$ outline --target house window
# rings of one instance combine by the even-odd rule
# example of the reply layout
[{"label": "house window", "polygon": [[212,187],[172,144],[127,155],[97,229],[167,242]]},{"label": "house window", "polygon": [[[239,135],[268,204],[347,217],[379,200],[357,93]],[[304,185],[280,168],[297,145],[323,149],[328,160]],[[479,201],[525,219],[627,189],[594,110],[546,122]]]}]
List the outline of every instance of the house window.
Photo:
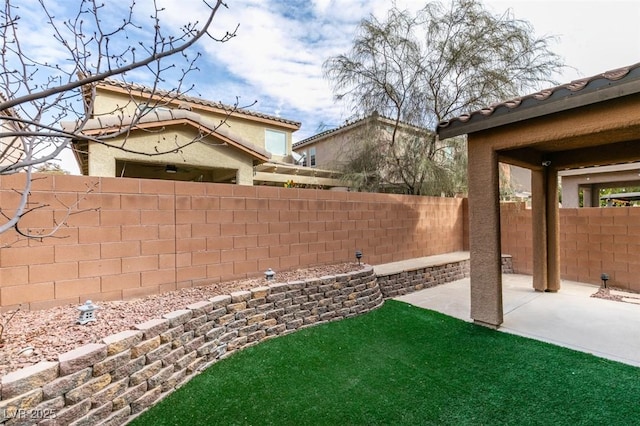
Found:
[{"label": "house window", "polygon": [[280,132],[271,130],[265,130],[265,149],[269,152],[274,155],[278,155],[283,156],[287,155],[286,135],[284,132]]},{"label": "house window", "polygon": [[315,167],[316,165],[316,149],[315,147],[311,147],[309,150],[309,162],[311,167]]},{"label": "house window", "polygon": [[302,161],[302,166],[304,167],[308,166],[307,151],[303,151],[302,156],[303,156]]}]

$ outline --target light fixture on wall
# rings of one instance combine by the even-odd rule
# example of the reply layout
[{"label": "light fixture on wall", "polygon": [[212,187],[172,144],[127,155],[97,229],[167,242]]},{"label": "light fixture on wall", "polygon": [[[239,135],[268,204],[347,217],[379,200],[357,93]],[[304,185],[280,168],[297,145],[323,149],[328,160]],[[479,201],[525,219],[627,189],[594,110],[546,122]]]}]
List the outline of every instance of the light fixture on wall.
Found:
[{"label": "light fixture on wall", "polygon": [[170,164],[165,166],[165,172],[168,173],[177,173],[177,167],[174,165],[170,165]]}]

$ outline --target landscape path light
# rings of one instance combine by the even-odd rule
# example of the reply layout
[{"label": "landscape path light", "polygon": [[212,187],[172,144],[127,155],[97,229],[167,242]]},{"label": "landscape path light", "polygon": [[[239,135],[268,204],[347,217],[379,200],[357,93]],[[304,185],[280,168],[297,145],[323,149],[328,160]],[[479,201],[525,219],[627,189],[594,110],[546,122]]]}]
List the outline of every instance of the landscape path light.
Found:
[{"label": "landscape path light", "polygon": [[87,300],[85,303],[77,308],[80,312],[79,317],[77,323],[81,325],[84,325],[90,322],[93,322],[97,320],[95,313],[95,311],[100,308],[97,305],[93,304],[91,300]]},{"label": "landscape path light", "polygon": [[268,270],[264,273],[266,281],[271,281],[273,280],[275,276],[275,272],[270,268],[268,268]]},{"label": "landscape path light", "polygon": [[601,275],[601,279],[603,283],[603,288],[607,288],[607,282],[609,279],[609,275],[606,273],[602,273]]},{"label": "landscape path light", "polygon": [[356,259],[357,257],[358,263],[360,266],[360,261],[362,257],[362,252],[358,250],[356,250],[355,255]]}]

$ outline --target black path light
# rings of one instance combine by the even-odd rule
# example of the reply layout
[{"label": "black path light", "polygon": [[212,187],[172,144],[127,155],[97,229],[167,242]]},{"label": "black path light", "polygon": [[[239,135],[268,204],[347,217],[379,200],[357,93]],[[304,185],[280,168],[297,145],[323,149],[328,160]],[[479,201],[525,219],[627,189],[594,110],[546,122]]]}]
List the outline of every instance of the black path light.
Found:
[{"label": "black path light", "polygon": [[355,255],[356,259],[358,260],[358,264],[360,265],[360,261],[362,257],[362,252],[358,250],[356,250]]},{"label": "black path light", "polygon": [[603,283],[603,288],[607,288],[607,282],[610,278],[608,274],[606,273],[602,273],[601,275],[601,279]]}]

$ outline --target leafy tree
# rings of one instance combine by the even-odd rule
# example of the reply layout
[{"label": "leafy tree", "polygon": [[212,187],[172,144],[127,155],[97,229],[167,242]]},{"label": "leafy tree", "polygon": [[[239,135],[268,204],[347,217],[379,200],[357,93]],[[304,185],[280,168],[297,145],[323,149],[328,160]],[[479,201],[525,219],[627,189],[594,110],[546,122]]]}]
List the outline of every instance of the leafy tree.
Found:
[{"label": "leafy tree", "polygon": [[[95,142],[109,144],[109,139],[127,133],[145,113],[141,111],[114,135],[90,137],[83,134],[83,128],[91,116],[96,95],[92,85],[108,78],[119,78],[126,83],[131,72],[139,79],[146,79],[154,90],[147,95],[152,99],[159,84],[174,86],[164,93],[177,95],[191,90],[186,85],[186,76],[197,69],[196,64],[199,53],[191,53],[192,46],[202,38],[222,43],[235,36],[235,31],[216,38],[212,34],[212,23],[219,9],[226,6],[222,0],[202,2],[201,22],[186,22],[176,28],[164,25],[166,14],[159,1],[137,3],[133,0],[125,1],[100,2],[96,0],[80,0],[72,2],[62,2],[51,0],[5,0],[0,12],[0,31],[2,50],[0,69],[0,175],[25,173],[25,184],[20,188],[13,188],[21,194],[18,205],[0,205],[0,234],[14,227],[21,236],[31,236],[18,229],[19,220],[42,205],[35,206],[28,203],[33,171],[52,160],[69,147],[70,140],[90,139]],[[75,122],[71,128],[61,126],[61,120]],[[38,22],[38,32],[28,26]],[[40,232],[35,238],[43,238]],[[120,144],[119,149],[128,149]]]},{"label": "leafy tree", "polygon": [[382,172],[383,163],[384,157],[383,152],[384,146],[381,147],[377,140],[370,138],[362,138],[357,141],[357,144],[350,144],[346,146],[357,148],[347,153],[344,158],[348,158],[347,162],[336,167],[342,172],[341,178],[352,190],[367,192],[384,192],[390,188],[386,187]]},{"label": "leafy tree", "polygon": [[62,168],[60,164],[52,162],[47,162],[40,164],[36,167],[34,171],[38,173],[52,174],[57,175],[68,175],[69,173],[68,171]]},{"label": "leafy tree", "polygon": [[[461,141],[438,141],[433,131],[439,122],[540,87],[544,83],[556,83],[549,77],[563,66],[561,59],[549,49],[553,39],[549,37],[536,38],[529,22],[515,19],[510,12],[497,16],[486,10],[478,0],[455,0],[448,6],[436,1],[429,3],[415,14],[392,7],[383,21],[371,16],[362,21],[350,52],[326,59],[323,70],[326,77],[332,84],[335,98],[350,103],[354,115],[365,116],[375,111],[394,120],[396,125],[384,149],[384,178],[402,186],[405,192],[413,194],[436,194],[453,192],[461,189],[459,159],[463,165],[464,145]],[[407,135],[397,130],[402,122],[423,129],[419,135]]]}]

